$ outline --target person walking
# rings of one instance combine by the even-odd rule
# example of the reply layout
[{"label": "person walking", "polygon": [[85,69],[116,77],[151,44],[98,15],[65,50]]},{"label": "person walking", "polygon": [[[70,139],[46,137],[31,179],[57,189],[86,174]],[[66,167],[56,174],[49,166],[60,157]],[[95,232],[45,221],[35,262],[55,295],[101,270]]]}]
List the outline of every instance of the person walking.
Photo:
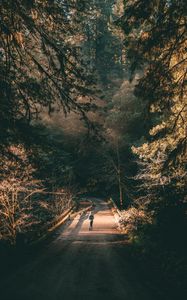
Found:
[{"label": "person walking", "polygon": [[92,212],[91,211],[89,217],[90,223],[89,230],[92,230],[93,226],[93,224],[94,216]]}]

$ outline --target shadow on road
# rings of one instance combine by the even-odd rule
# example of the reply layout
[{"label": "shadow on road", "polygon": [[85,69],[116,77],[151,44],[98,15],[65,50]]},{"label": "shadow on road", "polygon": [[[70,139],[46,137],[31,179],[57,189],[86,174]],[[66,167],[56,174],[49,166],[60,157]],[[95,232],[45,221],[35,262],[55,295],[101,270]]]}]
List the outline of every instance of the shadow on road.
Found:
[{"label": "shadow on road", "polygon": [[84,222],[84,221],[88,219],[88,217],[86,213],[85,213],[81,215],[78,222],[74,228],[70,231],[70,234],[74,235],[78,235],[81,229]]}]

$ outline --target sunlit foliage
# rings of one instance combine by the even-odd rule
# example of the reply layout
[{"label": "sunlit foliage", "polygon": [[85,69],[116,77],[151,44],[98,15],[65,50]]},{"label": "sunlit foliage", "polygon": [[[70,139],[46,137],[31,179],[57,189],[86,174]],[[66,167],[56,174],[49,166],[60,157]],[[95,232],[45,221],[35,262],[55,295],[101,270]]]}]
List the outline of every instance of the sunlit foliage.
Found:
[{"label": "sunlit foliage", "polygon": [[138,175],[147,183],[147,187],[169,185],[172,191],[180,189],[180,197],[185,198],[183,193],[186,183],[186,145],[187,141],[186,136],[187,105],[186,100],[186,78],[187,74],[186,69],[187,65],[186,46],[186,28],[185,1],[153,1],[149,3],[142,1],[125,1],[125,8],[124,15],[119,22],[124,30],[126,37],[127,56],[131,66],[132,73],[138,69],[142,69],[144,73],[136,87],[134,94],[145,102],[147,109],[147,119],[152,120],[152,126],[150,126],[150,137],[148,142],[138,147],[133,147],[133,151],[141,157],[144,166],[142,175]]}]

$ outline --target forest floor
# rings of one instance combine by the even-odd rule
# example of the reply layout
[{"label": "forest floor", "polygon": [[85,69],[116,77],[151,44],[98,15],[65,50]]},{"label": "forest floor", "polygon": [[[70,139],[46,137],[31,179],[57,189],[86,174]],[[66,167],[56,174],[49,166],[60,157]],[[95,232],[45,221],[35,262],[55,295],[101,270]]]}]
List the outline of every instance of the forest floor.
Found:
[{"label": "forest floor", "polygon": [[32,300],[58,300],[62,299],[67,300],[82,300],[86,299],[93,300],[160,300],[162,299],[157,288],[144,276],[132,259],[130,247],[127,237],[120,232],[117,228],[114,217],[106,202],[98,199],[94,199],[95,206],[94,213],[95,217],[92,231],[89,231],[89,226],[88,213],[82,214],[69,221],[58,229],[47,241],[36,248],[34,252],[30,252],[28,256],[24,261],[11,268],[11,272],[4,272],[4,276],[0,279],[0,299],[3,300]]}]

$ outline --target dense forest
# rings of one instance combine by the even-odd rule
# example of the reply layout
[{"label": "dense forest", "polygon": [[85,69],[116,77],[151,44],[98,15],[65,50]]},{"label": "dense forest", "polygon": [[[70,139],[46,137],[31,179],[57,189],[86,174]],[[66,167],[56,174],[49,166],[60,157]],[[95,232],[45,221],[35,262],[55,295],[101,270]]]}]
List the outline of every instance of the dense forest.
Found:
[{"label": "dense forest", "polygon": [[61,216],[65,210],[76,204],[80,195],[97,195],[108,199],[112,197],[124,216],[121,220],[132,244],[134,254],[139,264],[145,264],[156,273],[160,272],[167,291],[182,293],[186,287],[185,277],[187,266],[186,252],[187,248],[187,197],[186,193],[187,181],[187,54],[187,30],[186,1],[182,0],[102,0],[42,0],[0,0],[0,124],[1,128],[0,143],[0,246],[16,245],[22,237],[25,242],[37,238],[37,233],[48,224]]}]

